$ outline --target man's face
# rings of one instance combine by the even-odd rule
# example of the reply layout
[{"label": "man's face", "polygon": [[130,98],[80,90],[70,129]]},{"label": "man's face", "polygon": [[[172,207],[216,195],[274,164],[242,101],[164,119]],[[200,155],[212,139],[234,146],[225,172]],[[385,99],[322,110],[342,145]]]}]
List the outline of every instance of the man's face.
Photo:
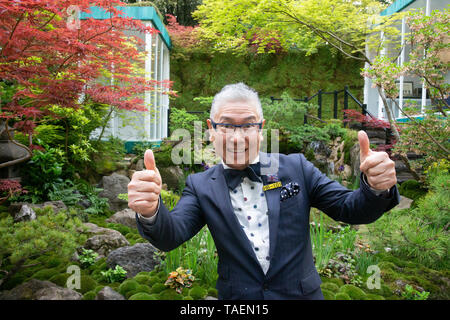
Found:
[{"label": "man's face", "polygon": [[[211,122],[208,118],[207,123],[210,133],[210,139],[214,145],[215,151],[229,167],[240,170],[245,168],[255,159],[259,152],[260,143],[263,139],[262,130],[246,130],[246,132],[241,128],[237,128],[233,133],[233,129],[224,131],[219,129],[215,130]],[[265,120],[259,117],[256,107],[247,102],[229,102],[221,105],[212,120],[217,123],[222,123],[240,125],[251,123],[258,123],[262,122],[262,126],[264,126]]]}]

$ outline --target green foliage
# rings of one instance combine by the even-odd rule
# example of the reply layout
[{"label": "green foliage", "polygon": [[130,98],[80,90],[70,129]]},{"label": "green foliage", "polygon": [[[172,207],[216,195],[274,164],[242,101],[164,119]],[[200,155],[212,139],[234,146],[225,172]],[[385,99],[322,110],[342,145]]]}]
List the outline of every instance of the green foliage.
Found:
[{"label": "green foliage", "polygon": [[342,286],[339,291],[341,293],[345,293],[353,300],[367,300],[367,297],[365,292],[361,289],[351,284],[347,284],[343,286]]},{"label": "green foliage", "polygon": [[81,275],[80,281],[80,285],[81,285],[80,289],[74,289],[76,290],[83,294],[88,293],[86,292],[92,291],[96,288],[98,284],[97,283],[93,278],[87,275]]},{"label": "green foliage", "polygon": [[335,300],[335,294],[332,292],[326,289],[323,289],[321,290],[325,300]]},{"label": "green foliage", "polygon": [[55,214],[50,206],[40,210],[36,208],[37,218],[34,220],[14,223],[12,217],[8,217],[0,220],[0,260],[5,265],[13,265],[16,272],[27,265],[31,265],[30,260],[38,258],[42,260],[47,260],[52,256],[56,256],[60,258],[69,260],[76,248],[86,240],[86,236],[80,235],[78,230],[82,229],[82,225],[80,220],[76,218],[69,218],[63,210]]},{"label": "green foliage", "polygon": [[133,290],[137,290],[139,286],[139,283],[136,281],[132,279],[127,279],[129,280],[126,280],[120,284],[118,292],[124,296],[126,296],[126,293]]},{"label": "green foliage", "polygon": [[215,288],[209,288],[208,291],[208,296],[216,297],[217,299],[218,295],[218,290]]},{"label": "green foliage", "polygon": [[70,276],[70,274],[65,272],[63,273],[56,274],[49,278],[48,280],[52,282],[61,287],[66,287],[67,280]]},{"label": "green foliage", "polygon": [[325,282],[321,284],[321,289],[323,290],[327,290],[331,292],[336,293],[339,291],[339,286],[337,284],[330,282]]},{"label": "green foliage", "polygon": [[346,293],[342,292],[340,292],[335,295],[335,300],[352,300],[350,296]]},{"label": "green foliage", "polygon": [[113,269],[110,268],[106,271],[102,271],[101,274],[106,282],[110,283],[119,282],[126,278],[127,271],[120,266],[121,265],[115,265],[117,266]]},{"label": "green foliage", "polygon": [[182,300],[183,298],[183,296],[175,291],[174,289],[166,289],[160,293],[159,296],[160,300]]},{"label": "green foliage", "polygon": [[208,292],[207,290],[200,286],[193,286],[189,291],[189,296],[190,296],[195,300],[199,300],[205,298]]},{"label": "green foliage", "polygon": [[136,293],[131,296],[130,296],[128,300],[158,300],[156,297],[148,293],[144,292],[139,292],[137,293]]},{"label": "green foliage", "polygon": [[89,291],[87,292],[83,295],[82,300],[95,300],[96,294],[94,291]]},{"label": "green foliage", "polygon": [[178,129],[182,129],[187,130],[192,138],[194,137],[194,122],[196,121],[201,122],[201,119],[195,114],[187,113],[186,109],[182,109],[172,108],[170,115],[170,121],[169,128],[172,133]]},{"label": "green foliage", "polygon": [[55,183],[59,183],[63,182],[63,170],[65,163],[64,156],[64,152],[59,149],[54,148],[50,148],[46,151],[34,150],[32,158],[27,162],[21,166],[21,175],[23,178],[22,184],[29,193],[20,196],[16,198],[24,201],[31,201],[34,203],[44,200],[49,200],[47,195],[52,189],[52,185]]},{"label": "green foliage", "polygon": [[166,289],[166,287],[163,283],[159,282],[154,284],[153,285],[151,289],[151,292],[157,294],[158,294],[164,290]]},{"label": "green foliage", "polygon": [[411,285],[407,284],[404,289],[406,291],[402,292],[402,297],[403,297],[407,300],[427,300],[430,293],[426,291],[424,291],[420,292],[413,288]]},{"label": "green foliage", "polygon": [[425,195],[427,191],[423,186],[423,184],[415,180],[407,180],[400,185],[399,191],[401,195],[411,199],[413,200],[417,200],[421,197]]},{"label": "green foliage", "polygon": [[82,266],[82,267],[86,268],[96,263],[96,259],[98,257],[98,253],[94,252],[93,250],[89,249],[82,248],[82,252],[79,256],[79,260]]},{"label": "green foliage", "polygon": [[150,276],[146,275],[136,275],[133,279],[139,283],[140,284],[150,284]]},{"label": "green foliage", "polygon": [[447,228],[450,222],[450,217],[448,204],[450,201],[450,194],[449,190],[450,180],[450,175],[447,170],[434,175],[430,181],[430,188],[428,193],[417,201],[417,207],[403,210],[393,210],[383,216],[374,223],[369,226],[370,234],[370,238],[376,248],[382,251],[386,247],[392,248],[392,254],[420,263],[430,268],[443,269],[448,269],[450,264],[448,253],[450,240]]}]

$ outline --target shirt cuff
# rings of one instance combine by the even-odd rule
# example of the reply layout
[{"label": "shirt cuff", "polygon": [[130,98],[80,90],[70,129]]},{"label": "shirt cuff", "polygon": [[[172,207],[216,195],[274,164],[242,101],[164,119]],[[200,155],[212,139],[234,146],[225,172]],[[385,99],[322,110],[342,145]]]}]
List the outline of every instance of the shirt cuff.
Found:
[{"label": "shirt cuff", "polygon": [[160,207],[160,201],[158,201],[158,207],[154,215],[150,217],[145,217],[140,214],[141,213],[137,213],[139,220],[142,222],[150,224],[154,224]]},{"label": "shirt cuff", "polygon": [[388,196],[389,194],[390,189],[382,190],[377,190],[371,187],[368,182],[365,174],[363,174],[363,182],[369,187],[372,192],[373,193],[377,196]]}]

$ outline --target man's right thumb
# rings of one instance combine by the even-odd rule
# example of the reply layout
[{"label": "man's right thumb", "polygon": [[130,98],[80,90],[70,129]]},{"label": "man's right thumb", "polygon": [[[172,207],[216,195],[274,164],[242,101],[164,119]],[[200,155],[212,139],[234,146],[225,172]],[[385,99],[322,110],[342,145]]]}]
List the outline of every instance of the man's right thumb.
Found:
[{"label": "man's right thumb", "polygon": [[149,149],[148,148],[145,152],[144,157],[144,163],[147,170],[155,170],[156,168],[156,166],[153,152]]}]

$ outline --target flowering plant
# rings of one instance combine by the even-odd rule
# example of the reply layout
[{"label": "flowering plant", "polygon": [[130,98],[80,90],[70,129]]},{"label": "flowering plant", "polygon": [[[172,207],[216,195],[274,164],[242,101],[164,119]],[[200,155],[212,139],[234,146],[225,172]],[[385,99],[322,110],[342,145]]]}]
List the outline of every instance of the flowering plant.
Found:
[{"label": "flowering plant", "polygon": [[190,269],[183,269],[182,267],[178,267],[176,270],[170,273],[168,278],[164,284],[170,287],[171,288],[175,288],[176,292],[180,293],[181,295],[182,290],[184,287],[188,288],[192,286],[192,284],[195,279]]}]

